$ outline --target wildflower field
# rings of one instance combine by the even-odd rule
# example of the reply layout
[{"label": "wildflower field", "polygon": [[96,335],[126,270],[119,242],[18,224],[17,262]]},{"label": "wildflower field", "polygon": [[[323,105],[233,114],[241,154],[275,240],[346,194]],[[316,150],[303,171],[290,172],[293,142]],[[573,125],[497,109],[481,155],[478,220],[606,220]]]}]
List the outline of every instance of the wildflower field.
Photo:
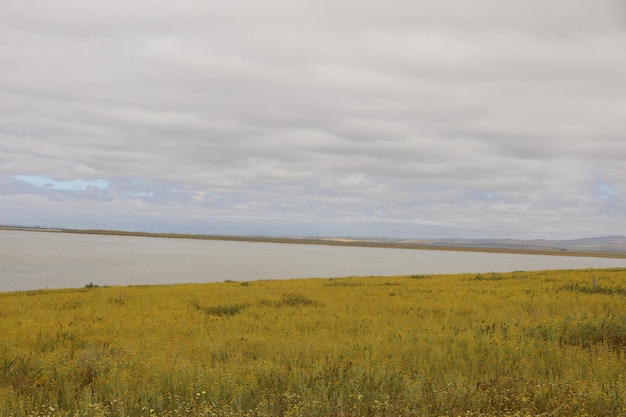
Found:
[{"label": "wildflower field", "polygon": [[626,416],[626,269],[524,272],[486,274],[309,279],[134,287],[88,287],[80,289],[0,293],[0,416],[146,416],[548,416]]}]

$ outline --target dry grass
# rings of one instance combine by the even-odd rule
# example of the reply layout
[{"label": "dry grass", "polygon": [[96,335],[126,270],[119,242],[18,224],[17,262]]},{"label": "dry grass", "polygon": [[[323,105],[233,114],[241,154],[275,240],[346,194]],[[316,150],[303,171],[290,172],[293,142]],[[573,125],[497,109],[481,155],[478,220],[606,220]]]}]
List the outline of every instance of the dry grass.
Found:
[{"label": "dry grass", "polygon": [[506,274],[456,275],[237,282],[195,285],[91,288],[0,294],[0,417],[43,416],[427,416],[626,415],[626,363],[623,356],[626,345],[626,269],[580,271],[519,272]]}]

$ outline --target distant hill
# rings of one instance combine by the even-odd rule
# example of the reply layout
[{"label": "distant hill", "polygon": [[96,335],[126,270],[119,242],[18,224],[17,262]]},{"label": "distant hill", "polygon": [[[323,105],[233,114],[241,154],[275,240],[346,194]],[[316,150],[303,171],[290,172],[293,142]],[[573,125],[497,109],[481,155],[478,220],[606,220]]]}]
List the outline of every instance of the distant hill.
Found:
[{"label": "distant hill", "polygon": [[594,237],[565,240],[532,239],[528,240],[516,239],[460,239],[456,238],[450,239],[418,240],[420,244],[427,244],[437,246],[464,247],[499,248],[533,250],[551,250],[568,251],[626,253],[626,237],[622,236],[605,236],[603,237]]}]

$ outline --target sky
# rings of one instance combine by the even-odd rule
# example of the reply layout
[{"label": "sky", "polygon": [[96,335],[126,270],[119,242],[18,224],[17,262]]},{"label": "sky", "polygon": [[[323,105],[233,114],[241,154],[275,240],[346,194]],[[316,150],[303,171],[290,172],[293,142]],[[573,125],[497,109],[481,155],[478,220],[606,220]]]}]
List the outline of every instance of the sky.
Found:
[{"label": "sky", "polygon": [[209,234],[429,238],[569,238],[626,234],[626,2],[622,0],[386,0],[167,0],[0,0],[0,224]]}]

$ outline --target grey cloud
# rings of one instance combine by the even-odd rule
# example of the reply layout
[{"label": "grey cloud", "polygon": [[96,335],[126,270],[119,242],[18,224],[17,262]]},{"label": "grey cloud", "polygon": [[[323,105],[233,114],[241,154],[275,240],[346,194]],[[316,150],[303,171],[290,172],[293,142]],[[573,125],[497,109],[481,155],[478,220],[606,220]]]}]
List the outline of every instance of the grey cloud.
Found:
[{"label": "grey cloud", "polygon": [[355,235],[407,223],[406,234],[467,232],[478,235],[530,233],[606,233],[623,214],[626,189],[623,161],[626,154],[622,131],[626,98],[626,12],[622,1],[460,1],[431,2],[396,0],[389,2],[339,0],[334,2],[243,1],[118,2],[5,0],[0,3],[0,111],[0,175],[47,175],[56,180],[106,178],[112,187],[92,194],[46,192],[3,182],[3,198],[17,208],[20,201],[54,201],[54,213],[62,218],[63,204],[92,204],[93,213],[122,213],[125,206],[139,223],[143,214],[169,227],[187,217],[204,223],[217,219],[279,225],[284,219],[295,229],[352,224]]}]

